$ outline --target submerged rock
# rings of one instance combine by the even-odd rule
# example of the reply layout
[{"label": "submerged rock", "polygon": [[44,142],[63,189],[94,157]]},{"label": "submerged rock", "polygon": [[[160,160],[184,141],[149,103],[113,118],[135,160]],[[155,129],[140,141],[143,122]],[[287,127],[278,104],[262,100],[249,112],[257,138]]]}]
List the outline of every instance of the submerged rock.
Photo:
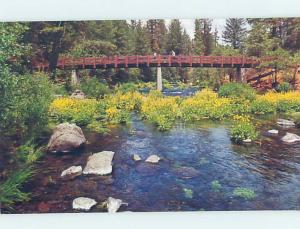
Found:
[{"label": "submerged rock", "polygon": [[300,136],[297,135],[292,133],[285,133],[287,134],[283,137],[282,138],[281,140],[287,143],[293,143],[299,141],[300,141]]},{"label": "submerged rock", "polygon": [[86,141],[86,139],[80,127],[79,127],[75,124],[63,123],[56,126],[51,137],[47,146],[48,151],[51,152],[69,152],[78,148],[82,146]]},{"label": "submerged rock", "polygon": [[93,206],[97,204],[97,202],[93,199],[85,197],[80,197],[75,199],[74,198],[72,205],[73,209],[78,210],[82,210],[86,211],[90,210]]},{"label": "submerged rock", "polygon": [[87,164],[83,171],[83,174],[89,174],[104,175],[111,174],[112,172],[112,161],[114,156],[114,152],[110,151],[101,151],[103,152],[96,153],[92,155],[88,158]]},{"label": "submerged rock", "polygon": [[277,124],[285,127],[291,127],[295,126],[295,123],[293,121],[284,119],[278,119],[277,122]]},{"label": "submerged rock", "polygon": [[278,134],[279,131],[275,129],[272,129],[267,131],[269,132],[267,133],[272,134]]},{"label": "submerged rock", "polygon": [[133,160],[136,161],[141,161],[142,160],[140,156],[136,154],[133,155]]},{"label": "submerged rock", "polygon": [[150,155],[145,161],[145,162],[152,163],[158,163],[160,161],[160,157],[159,157],[156,155]]},{"label": "submerged rock", "polygon": [[85,98],[85,94],[80,90],[76,89],[71,95],[70,97],[72,98],[79,99],[84,99]]},{"label": "submerged rock", "polygon": [[78,176],[82,174],[82,167],[80,166],[72,166],[62,172],[61,175],[61,177],[71,176],[74,177]]},{"label": "submerged rock", "polygon": [[109,213],[116,213],[118,211],[122,204],[126,204],[128,203],[124,203],[121,199],[117,199],[110,197],[109,197],[107,201],[107,208]]},{"label": "submerged rock", "polygon": [[200,172],[194,168],[193,167],[189,167],[184,166],[176,168],[174,170],[175,175],[178,177],[186,179],[192,178],[200,175]]}]

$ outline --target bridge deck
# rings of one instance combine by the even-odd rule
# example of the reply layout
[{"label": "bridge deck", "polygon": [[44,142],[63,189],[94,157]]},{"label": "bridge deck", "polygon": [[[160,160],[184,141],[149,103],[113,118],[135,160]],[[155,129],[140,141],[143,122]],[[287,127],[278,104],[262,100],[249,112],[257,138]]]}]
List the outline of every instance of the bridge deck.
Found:
[{"label": "bridge deck", "polygon": [[[156,56],[150,55],[146,56],[127,56],[95,57],[71,58],[60,58],[57,64],[57,68],[62,69],[95,69],[118,68],[128,68],[151,67],[206,67],[227,68],[238,67],[247,68],[251,68],[259,65],[260,62],[254,58],[242,56],[191,56],[180,55],[176,56],[166,55],[158,55]],[[38,63],[33,65],[33,68],[41,70],[45,70],[49,67],[49,63]]]}]

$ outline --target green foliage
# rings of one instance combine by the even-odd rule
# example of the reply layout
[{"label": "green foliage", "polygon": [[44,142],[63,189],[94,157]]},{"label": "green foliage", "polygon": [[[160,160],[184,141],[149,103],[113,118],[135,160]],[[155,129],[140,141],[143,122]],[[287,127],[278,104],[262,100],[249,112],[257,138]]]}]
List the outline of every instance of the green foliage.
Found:
[{"label": "green foliage", "polygon": [[117,53],[117,48],[115,45],[108,41],[96,40],[85,40],[79,42],[75,44],[71,51],[70,49],[69,55],[73,57],[97,57],[105,55],[111,56]]},{"label": "green foliage", "polygon": [[214,192],[219,192],[222,187],[222,186],[219,182],[218,180],[215,180],[211,182],[211,187]]},{"label": "green foliage", "polygon": [[17,148],[17,157],[21,163],[25,163],[26,165],[30,165],[32,164],[41,158],[43,154],[42,150],[39,148],[38,148],[29,141],[25,144]]},{"label": "green foliage", "polygon": [[272,103],[269,102],[269,101],[261,99],[257,99],[252,102],[251,103],[250,107],[251,113],[258,114],[262,114],[275,113],[276,111],[276,106]]},{"label": "green foliage", "polygon": [[123,93],[134,92],[138,90],[138,85],[134,83],[130,83],[132,82],[128,83],[123,83],[118,85],[116,89],[116,91]]},{"label": "green foliage", "polygon": [[223,33],[223,38],[226,43],[231,45],[234,49],[238,49],[242,48],[246,35],[247,31],[246,30],[246,20],[242,18],[228,18],[230,19],[226,19],[226,23],[224,32]]},{"label": "green foliage", "polygon": [[48,118],[48,108],[52,99],[52,85],[45,75],[33,75],[16,76],[7,74],[0,79],[0,95],[0,129],[9,134],[24,134],[27,130],[29,135],[35,131],[43,128],[47,124]]},{"label": "green foliage", "polygon": [[277,86],[276,91],[281,92],[287,92],[291,90],[292,90],[292,86],[287,82],[283,82],[281,83]]},{"label": "green foliage", "polygon": [[84,77],[81,82],[80,85],[81,90],[84,92],[87,97],[92,98],[103,98],[104,96],[105,95],[110,93],[110,90],[107,85],[104,84],[100,82],[99,81],[96,77],[88,78],[89,77]]},{"label": "green foliage", "polygon": [[234,142],[239,143],[240,143],[244,140],[248,139],[255,140],[258,136],[258,134],[254,126],[247,117],[237,116],[234,117],[235,121],[235,122],[231,130],[231,138]]},{"label": "green foliage", "polygon": [[22,192],[21,189],[23,184],[27,181],[32,177],[33,173],[32,167],[28,166],[28,167],[18,170],[9,176],[9,178],[4,182],[0,185],[0,204],[1,202],[3,208],[13,209],[12,208],[12,207],[15,203],[19,202],[28,201],[30,198],[30,194]]},{"label": "green foliage", "polygon": [[193,190],[187,188],[183,188],[184,196],[189,199],[193,198]]},{"label": "green foliage", "polygon": [[247,200],[252,200],[256,198],[256,194],[253,190],[246,188],[239,187],[234,189],[233,194],[235,197],[239,197],[244,199]]},{"label": "green foliage", "polygon": [[249,100],[251,101],[255,99],[255,94],[256,94],[254,90],[251,86],[246,84],[238,83],[232,82],[234,83],[228,83],[221,86],[219,90],[219,95],[223,97],[244,99]]}]

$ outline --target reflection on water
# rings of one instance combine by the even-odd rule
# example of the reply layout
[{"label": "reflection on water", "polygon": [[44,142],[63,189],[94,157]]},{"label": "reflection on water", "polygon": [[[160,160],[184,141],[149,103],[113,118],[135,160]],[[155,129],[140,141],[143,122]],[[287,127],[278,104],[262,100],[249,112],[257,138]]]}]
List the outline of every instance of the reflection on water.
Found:
[{"label": "reflection on water", "polygon": [[[17,205],[15,211],[19,213],[42,212],[46,205],[46,210],[52,212],[72,212],[71,205],[73,199],[80,196],[84,196],[94,198],[99,202],[106,200],[110,196],[122,199],[130,205],[120,210],[135,211],[168,211],[191,210],[227,210],[300,209],[300,148],[299,144],[285,145],[280,140],[287,130],[274,126],[275,121],[269,121],[261,127],[262,139],[261,144],[256,143],[246,146],[239,146],[231,144],[227,123],[215,123],[207,121],[196,124],[190,124],[178,123],[170,132],[157,132],[152,125],[139,120],[135,115],[132,123],[127,126],[115,127],[110,134],[105,136],[85,131],[85,135],[89,142],[84,151],[70,155],[59,155],[47,154],[39,167],[39,172],[34,181],[27,185],[26,190],[31,192],[34,196],[30,202]],[[99,176],[81,176],[71,180],[63,180],[59,178],[61,171],[73,165],[85,165],[89,155],[104,150],[111,150],[116,152],[114,160],[112,175],[103,177]],[[237,187],[244,187],[254,189],[257,195],[256,199],[248,201],[233,196],[232,192]],[[139,154],[143,159],[152,154],[156,154],[163,159],[158,164],[153,165],[142,162],[133,162],[132,154]],[[273,136],[266,134],[267,130],[274,127],[279,129],[279,136]],[[214,191],[211,186],[211,182],[217,180],[221,185],[220,191]],[[298,129],[288,129],[292,133],[300,134]],[[90,211],[104,211],[99,208],[94,208]]]}]

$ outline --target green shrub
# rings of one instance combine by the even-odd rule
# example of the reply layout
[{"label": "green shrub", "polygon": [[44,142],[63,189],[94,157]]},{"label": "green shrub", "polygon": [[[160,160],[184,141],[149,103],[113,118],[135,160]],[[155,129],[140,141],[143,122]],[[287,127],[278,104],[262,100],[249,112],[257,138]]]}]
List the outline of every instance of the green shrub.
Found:
[{"label": "green shrub", "polygon": [[37,161],[38,159],[42,157],[43,153],[41,149],[38,148],[30,142],[30,141],[25,144],[17,148],[17,157],[21,163],[25,163],[26,165],[30,165]]},{"label": "green shrub", "polygon": [[234,189],[233,194],[236,197],[240,197],[245,199],[246,200],[251,200],[255,199],[256,195],[254,191],[250,189],[246,188],[239,187]]},{"label": "green shrub", "polygon": [[265,100],[259,99],[252,101],[250,108],[251,112],[255,114],[262,114],[275,113],[276,111],[276,106],[273,104]]},{"label": "green shrub", "polygon": [[234,117],[235,123],[231,130],[231,138],[234,142],[239,143],[240,143],[244,140],[249,139],[254,140],[257,138],[258,134],[254,126],[250,121],[248,117],[236,116]]},{"label": "green shrub", "polygon": [[238,83],[229,83],[222,85],[219,90],[219,95],[223,97],[233,98],[237,98],[249,100],[251,101],[255,99],[255,90],[250,86],[246,84]]},{"label": "green shrub", "polygon": [[281,92],[287,92],[291,90],[292,90],[292,86],[287,82],[283,82],[281,83],[276,87],[276,91]]},{"label": "green shrub", "polygon": [[123,93],[134,92],[138,90],[138,85],[134,83],[122,83],[124,84],[120,84],[116,87],[116,91]]},{"label": "green shrub", "polygon": [[27,201],[31,198],[29,193],[25,193],[21,191],[23,184],[31,178],[33,174],[33,170],[30,166],[29,167],[23,168],[19,170],[18,170],[9,176],[9,178],[0,185],[0,204],[1,202],[3,208],[13,209],[12,208],[12,207],[15,203],[20,202]]},{"label": "green shrub", "polygon": [[16,76],[10,75],[1,77],[0,84],[0,130],[12,135],[16,134],[21,135],[25,134],[29,136],[33,134],[38,130],[42,129],[47,124],[48,118],[48,109],[52,99],[52,85],[45,75],[39,74],[37,75],[32,75]]},{"label": "green shrub", "polygon": [[110,93],[110,90],[107,85],[106,85],[102,83],[95,77],[92,78],[84,77],[80,84],[80,87],[87,97],[92,98],[103,98],[104,96],[105,95]]}]

